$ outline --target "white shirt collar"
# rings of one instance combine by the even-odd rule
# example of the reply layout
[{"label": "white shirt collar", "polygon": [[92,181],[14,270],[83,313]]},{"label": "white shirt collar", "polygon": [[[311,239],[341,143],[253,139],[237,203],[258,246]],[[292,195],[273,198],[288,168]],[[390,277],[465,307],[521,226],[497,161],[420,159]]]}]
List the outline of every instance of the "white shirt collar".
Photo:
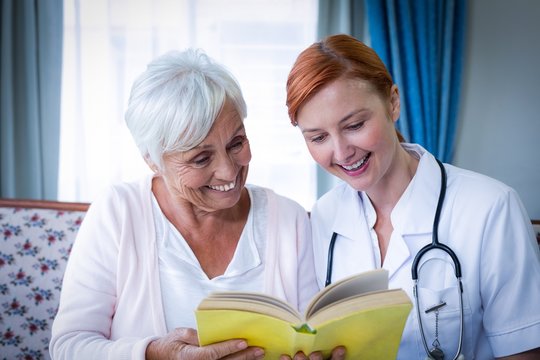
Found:
[{"label": "white shirt collar", "polygon": [[419,145],[413,144],[402,144],[405,149],[409,152],[413,152],[420,155],[419,163],[416,172],[404,193],[402,195],[391,214],[394,231],[399,231],[402,235],[430,233],[432,230],[435,212],[440,191],[441,179],[440,169],[435,159],[435,157]]},{"label": "white shirt collar", "polygon": [[[402,146],[409,152],[413,152],[420,157],[419,163],[415,174],[393,210],[391,215],[393,227],[402,234],[413,234],[428,233],[432,232],[433,221],[440,189],[441,179],[440,170],[433,155],[419,145],[403,143]],[[357,221],[364,221],[363,210],[366,210],[366,225],[372,227],[376,220],[375,215],[370,213],[371,203],[363,207],[362,202],[370,201],[365,193],[359,193],[349,185],[343,185],[343,190],[339,200],[342,205],[338,208],[334,223],[332,227],[335,232],[348,238],[357,238],[360,226]],[[358,219],[353,221],[350,219]]]}]

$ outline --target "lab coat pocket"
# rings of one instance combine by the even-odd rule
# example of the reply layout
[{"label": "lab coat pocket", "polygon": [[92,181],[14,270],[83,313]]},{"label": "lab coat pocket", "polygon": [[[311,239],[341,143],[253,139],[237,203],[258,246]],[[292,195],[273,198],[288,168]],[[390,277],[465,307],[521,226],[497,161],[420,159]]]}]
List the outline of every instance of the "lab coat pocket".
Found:
[{"label": "lab coat pocket", "polygon": [[[460,338],[460,325],[461,309],[458,289],[457,285],[434,291],[436,290],[418,287],[418,295],[420,314],[422,322],[423,331],[428,348],[431,349],[437,345],[444,353],[446,358],[453,359],[458,349]],[[472,312],[466,296],[466,291],[463,294],[463,333],[462,340],[463,342],[461,351],[467,359],[472,359],[474,355],[469,353],[472,348],[472,325],[471,320]],[[416,318],[417,342],[421,353],[425,354],[420,327]]]}]

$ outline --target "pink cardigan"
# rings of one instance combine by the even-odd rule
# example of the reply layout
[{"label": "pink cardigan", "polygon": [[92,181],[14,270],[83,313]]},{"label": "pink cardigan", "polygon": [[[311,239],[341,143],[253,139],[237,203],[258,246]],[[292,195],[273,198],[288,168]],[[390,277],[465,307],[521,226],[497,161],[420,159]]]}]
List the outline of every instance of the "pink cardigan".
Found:
[{"label": "pink cardigan", "polygon": [[[151,201],[151,175],[139,181],[115,186],[104,196],[93,202],[80,229],[71,253],[64,278],[59,310],[53,325],[50,352],[53,359],[144,359],[146,347],[150,341],[167,333],[161,297],[157,251]],[[293,201],[278,195],[266,188],[268,212],[265,260],[265,291],[286,300],[298,309],[303,309],[311,297],[317,290],[314,268],[309,220],[304,209]]]}]

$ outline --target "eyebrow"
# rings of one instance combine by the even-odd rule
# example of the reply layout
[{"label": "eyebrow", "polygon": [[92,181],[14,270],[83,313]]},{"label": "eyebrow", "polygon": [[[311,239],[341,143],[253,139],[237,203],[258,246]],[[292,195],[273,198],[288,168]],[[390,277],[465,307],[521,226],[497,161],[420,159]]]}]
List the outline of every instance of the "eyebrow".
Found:
[{"label": "eyebrow", "polygon": [[[364,112],[369,111],[369,109],[363,108],[362,109],[356,110],[351,111],[350,113],[346,115],[340,120],[339,119],[339,123],[342,123],[348,120],[352,117],[356,115]],[[306,129],[303,129],[302,131],[303,135],[305,133],[316,132],[322,130],[318,128],[314,128],[308,129],[310,128]]]},{"label": "eyebrow", "polygon": [[[193,148],[189,150],[186,151],[188,152],[197,151],[209,149],[213,147],[214,146],[205,144],[203,145],[198,145]],[[245,129],[245,127],[243,123],[241,125],[240,124],[236,130],[235,130],[231,139],[238,134],[241,130]]]}]

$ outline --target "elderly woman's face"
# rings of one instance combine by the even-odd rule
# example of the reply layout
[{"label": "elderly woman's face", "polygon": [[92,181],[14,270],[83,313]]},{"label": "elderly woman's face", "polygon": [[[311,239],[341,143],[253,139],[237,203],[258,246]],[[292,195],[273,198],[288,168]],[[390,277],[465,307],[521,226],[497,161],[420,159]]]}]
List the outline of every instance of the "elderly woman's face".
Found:
[{"label": "elderly woman's face", "polygon": [[248,165],[251,159],[251,153],[243,122],[241,118],[233,105],[227,101],[206,138],[197,146],[189,151],[164,155],[162,175],[169,191],[174,198],[186,200],[202,210],[212,211],[231,208],[239,201],[248,173]]}]

